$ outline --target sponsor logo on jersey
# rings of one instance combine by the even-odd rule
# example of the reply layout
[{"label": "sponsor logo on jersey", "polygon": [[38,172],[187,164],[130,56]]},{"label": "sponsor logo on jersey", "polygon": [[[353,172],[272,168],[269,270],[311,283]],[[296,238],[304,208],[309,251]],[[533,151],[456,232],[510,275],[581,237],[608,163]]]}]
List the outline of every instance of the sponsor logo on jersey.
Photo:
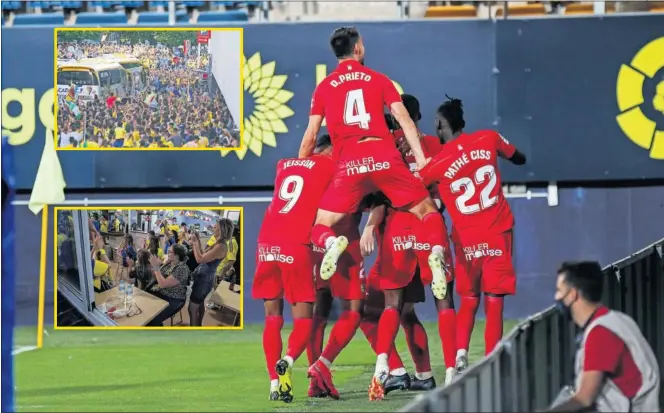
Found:
[{"label": "sponsor logo on jersey", "polygon": [[463,250],[466,260],[470,261],[476,259],[484,257],[500,257],[505,253],[500,249],[491,249],[487,243],[483,243],[475,245],[472,246],[464,247]]},{"label": "sponsor logo on jersey", "polygon": [[407,236],[396,236],[392,237],[393,249],[395,251],[403,251],[411,249],[415,251],[426,251],[431,250],[431,245],[428,243],[423,243],[417,242],[416,237],[412,235]]},{"label": "sponsor logo on jersey", "polygon": [[375,162],[373,157],[368,157],[360,159],[348,161],[345,165],[348,176],[352,176],[360,174],[364,174],[368,173],[377,172],[390,169],[390,162]]},{"label": "sponsor logo on jersey", "polygon": [[290,264],[294,264],[294,257],[286,255],[281,253],[281,248],[277,246],[265,246],[259,247],[258,256],[259,262],[276,262]]}]

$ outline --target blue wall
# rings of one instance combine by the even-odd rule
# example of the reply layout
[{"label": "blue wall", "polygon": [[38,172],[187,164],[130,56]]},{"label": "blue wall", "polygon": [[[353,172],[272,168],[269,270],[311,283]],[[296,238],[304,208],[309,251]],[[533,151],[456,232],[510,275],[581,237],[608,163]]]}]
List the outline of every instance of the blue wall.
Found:
[{"label": "blue wall", "polygon": [[[530,164],[520,169],[504,165],[504,179],[511,182],[664,178],[664,161],[651,159],[648,152],[629,141],[617,126],[616,81],[618,71],[644,44],[664,35],[664,15],[591,18],[479,21],[446,21],[361,23],[359,27],[365,37],[368,65],[389,75],[408,92],[419,96],[423,110],[423,130],[431,131],[433,112],[446,93],[464,99],[469,129],[497,128],[529,156]],[[250,62],[276,62],[275,75],[287,76],[280,99],[294,113],[274,124],[276,141],[258,145],[259,134],[247,135],[251,150],[245,154],[161,152],[60,152],[60,156],[69,190],[97,188],[164,188],[164,196],[173,196],[172,189],[202,188],[263,187],[272,185],[276,160],[297,153],[315,83],[335,65],[327,46],[327,36],[339,23],[251,24],[245,30],[245,55]],[[516,200],[511,202],[517,220],[515,262],[519,278],[517,296],[507,301],[507,316],[520,317],[541,309],[552,300],[553,273],[561,260],[580,258],[598,259],[605,264],[614,261],[664,236],[664,186],[627,189],[562,189],[559,207],[548,207],[543,200]],[[3,89],[2,104],[11,116],[3,117],[3,129],[13,132],[22,145],[16,146],[18,188],[31,189],[48,129],[52,129],[53,45],[52,27],[2,28]],[[20,323],[36,323],[41,221],[24,207],[17,207],[17,311]],[[266,203],[245,203],[244,259],[245,289],[251,287],[255,241]],[[263,318],[261,304],[247,299],[245,320],[252,322]],[[48,302],[52,301],[52,248],[48,245]],[[646,102],[653,96],[650,87],[664,78],[662,69],[645,84]],[[664,115],[645,109],[664,131]],[[245,94],[245,115],[255,110],[252,96]],[[428,319],[434,316],[430,302],[421,308]],[[217,191],[186,196],[231,196]],[[252,192],[233,196],[268,196],[272,194]],[[103,196],[133,198],[147,195],[107,195]],[[196,168],[174,168],[170,165],[196,165]],[[47,320],[52,322],[52,310],[48,309]],[[23,107],[16,102],[23,97]]]},{"label": "blue wall", "polygon": [[[506,302],[507,317],[523,317],[539,310],[551,303],[555,279],[555,271],[563,259],[595,259],[607,264],[622,258],[655,241],[664,237],[664,187],[624,189],[560,189],[560,206],[550,208],[543,199],[526,200],[520,199],[510,201],[516,218],[515,249],[514,261],[518,276],[518,294]],[[25,207],[16,207],[16,230],[17,310],[18,321],[25,324],[36,323],[38,287],[41,217],[35,216]],[[251,300],[249,292],[252,284],[254,268],[255,242],[265,209],[266,203],[242,203],[245,213],[243,254],[244,259],[245,319],[248,323],[263,320],[262,302]],[[47,322],[52,322],[53,274],[52,244],[53,240],[52,225],[49,224],[48,249]],[[436,319],[431,301],[420,306],[421,314],[428,320]],[[240,197],[264,197],[272,194],[254,192],[231,194]],[[193,193],[192,197],[218,197],[220,193]],[[133,199],[137,197],[119,194],[109,194],[102,197],[124,198]],[[367,259],[367,266],[373,265],[374,256]],[[153,197],[167,197],[168,192]]]},{"label": "blue wall", "polygon": [[[433,112],[446,93],[464,99],[469,129],[496,128],[528,154],[532,162],[525,168],[504,167],[506,181],[595,180],[615,179],[664,178],[664,161],[651,159],[648,153],[628,140],[617,125],[616,80],[621,64],[628,64],[639,49],[649,42],[664,35],[664,15],[524,20],[472,21],[410,21],[363,23],[358,25],[365,38],[368,65],[387,74],[408,92],[420,97],[423,110],[423,128],[431,132]],[[249,24],[245,30],[245,55],[251,61],[276,62],[275,75],[287,75],[281,100],[295,113],[275,125],[276,142],[258,143],[259,137],[247,138],[252,149],[241,161],[235,153],[220,158],[219,153],[129,152],[61,152],[60,156],[69,188],[231,187],[272,185],[276,160],[296,154],[306,122],[311,95],[318,78],[334,67],[335,61],[327,46],[327,37],[339,23]],[[53,45],[52,27],[2,28],[3,105],[12,117],[22,113],[20,120],[3,119],[3,130],[13,131],[25,144],[18,147],[18,188],[31,188],[46,134],[45,124],[52,129]],[[664,115],[649,109],[656,82],[664,79],[664,71],[660,70],[644,87],[647,102],[642,106],[664,131]],[[245,92],[245,117],[254,111],[253,97]],[[194,165],[198,168],[171,168],[175,165]],[[25,104],[23,108],[15,101],[22,96]],[[25,53],[25,44],[30,46],[30,53]]]}]

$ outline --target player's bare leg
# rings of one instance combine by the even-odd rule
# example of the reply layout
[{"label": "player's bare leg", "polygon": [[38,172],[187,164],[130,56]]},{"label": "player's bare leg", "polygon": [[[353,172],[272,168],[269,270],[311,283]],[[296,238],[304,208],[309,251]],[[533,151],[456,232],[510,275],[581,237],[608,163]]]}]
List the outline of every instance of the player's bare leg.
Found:
[{"label": "player's bare leg", "polygon": [[437,299],[442,299],[446,296],[448,288],[447,289],[446,275],[448,263],[445,262],[444,254],[445,250],[447,233],[442,216],[438,211],[435,204],[431,198],[428,197],[408,210],[422,220],[422,241],[429,242],[432,246],[431,252],[428,259],[428,263],[433,276],[431,286],[432,292]]},{"label": "player's bare leg", "polygon": [[394,346],[394,342],[400,326],[400,314],[403,303],[403,289],[384,290],[385,302],[385,308],[379,320],[378,335],[376,346],[377,359],[375,371],[369,390],[369,400],[382,400],[385,395],[385,386],[386,382],[389,377],[389,368],[388,359],[389,353]]},{"label": "player's bare leg", "polygon": [[471,295],[462,295],[461,298],[460,308],[457,315],[457,328],[456,332],[457,338],[457,352],[455,366],[457,373],[463,372],[468,366],[468,352],[470,340],[475,323],[476,314],[479,307],[480,297]]},{"label": "player's bare leg", "polygon": [[[438,329],[443,349],[444,360],[446,367],[446,371],[444,384],[447,385],[451,383],[457,374],[456,366],[457,344],[456,327],[457,329],[456,314],[453,298],[453,294],[448,294],[443,300],[435,299],[435,303],[438,314]],[[453,283],[450,283],[448,288],[452,289]]]},{"label": "player's bare leg", "polygon": [[280,400],[279,391],[279,376],[276,370],[276,366],[281,357],[283,346],[281,335],[281,330],[284,324],[283,315],[283,299],[266,300],[264,301],[265,315],[265,324],[263,332],[263,347],[266,360],[268,373],[270,380],[270,385],[269,400],[276,401]]},{"label": "player's bare leg", "polygon": [[320,266],[320,276],[322,280],[327,280],[333,276],[336,271],[338,260],[346,249],[348,245],[348,239],[342,235],[337,236],[332,229],[333,226],[341,221],[347,214],[335,212],[319,209],[317,215],[315,224],[311,232],[311,237],[313,244],[326,250],[326,251]]},{"label": "player's bare leg", "polygon": [[310,339],[311,335],[313,307],[313,303],[301,303],[292,303],[291,308],[293,319],[293,329],[289,337],[286,355],[277,362],[275,367],[278,377],[278,390],[280,399],[288,404],[293,400],[292,367],[294,362],[305,350]]},{"label": "player's bare leg", "polygon": [[[410,354],[415,366],[415,375],[411,378],[407,375],[409,383],[408,389],[412,391],[427,391],[436,387],[436,383],[432,373],[430,362],[430,354],[428,344],[428,337],[425,329],[417,316],[414,303],[404,303],[401,313],[401,327],[403,328]],[[386,385],[386,394],[399,381],[396,373],[392,371]]]},{"label": "player's bare leg", "polygon": [[312,380],[316,382],[317,387],[323,390],[329,396],[334,399],[339,399],[340,395],[333,383],[330,368],[335,359],[348,344],[354,336],[361,321],[361,310],[363,306],[363,300],[341,300],[342,308],[342,313],[332,329],[328,342],[318,360],[312,365],[308,371],[308,375]]},{"label": "player's bare leg", "polygon": [[[310,368],[319,358],[323,350],[323,343],[325,332],[333,301],[333,297],[329,288],[323,288],[317,290],[316,302],[314,306],[313,324],[312,331],[312,337],[307,350],[308,359]],[[327,392],[318,386],[316,380],[311,379],[308,391],[308,397],[313,398],[320,398],[327,397]]]}]

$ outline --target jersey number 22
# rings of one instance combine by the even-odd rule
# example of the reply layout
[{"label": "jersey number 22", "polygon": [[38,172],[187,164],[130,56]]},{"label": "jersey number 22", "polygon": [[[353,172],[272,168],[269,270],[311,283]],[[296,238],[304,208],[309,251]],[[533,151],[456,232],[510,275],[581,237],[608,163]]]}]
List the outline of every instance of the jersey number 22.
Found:
[{"label": "jersey number 22", "polygon": [[[451,192],[456,193],[462,192],[456,200],[456,206],[459,212],[466,215],[477,213],[494,205],[497,201],[498,197],[491,194],[496,185],[497,181],[495,168],[491,165],[486,165],[476,170],[474,176],[474,180],[468,177],[464,177],[452,182],[450,186]],[[477,188],[483,185],[485,186],[480,190],[479,204],[468,204],[468,202],[475,194]]]}]

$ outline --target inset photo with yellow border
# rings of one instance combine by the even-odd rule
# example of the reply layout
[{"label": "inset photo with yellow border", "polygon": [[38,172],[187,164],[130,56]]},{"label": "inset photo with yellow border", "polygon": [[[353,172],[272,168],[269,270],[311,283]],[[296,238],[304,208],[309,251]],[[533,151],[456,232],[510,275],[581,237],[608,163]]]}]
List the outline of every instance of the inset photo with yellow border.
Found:
[{"label": "inset photo with yellow border", "polygon": [[241,207],[215,208],[175,207],[168,209],[161,207],[125,207],[65,208],[55,207],[55,214],[55,329],[155,329],[174,328],[197,329],[243,329],[243,287],[242,242],[243,212]]},{"label": "inset photo with yellow border", "polygon": [[197,28],[56,28],[54,54],[56,72],[54,77],[56,97],[55,147],[60,150],[237,150],[242,148],[243,108],[243,58],[242,54],[243,28],[213,28],[204,30]]}]

